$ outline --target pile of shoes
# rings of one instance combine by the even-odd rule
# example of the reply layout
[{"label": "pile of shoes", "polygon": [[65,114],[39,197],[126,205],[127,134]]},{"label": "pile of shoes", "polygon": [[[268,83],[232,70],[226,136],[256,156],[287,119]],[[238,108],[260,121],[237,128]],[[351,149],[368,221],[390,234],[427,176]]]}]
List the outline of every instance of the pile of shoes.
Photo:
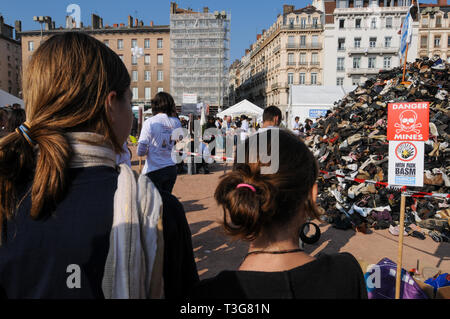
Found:
[{"label": "pile of shoes", "polygon": [[[305,142],[311,149],[318,160],[321,170],[360,179],[384,182],[388,181],[388,163],[389,143],[387,139],[387,107],[389,103],[404,101],[409,102],[430,102],[430,140],[425,143],[425,166],[424,187],[419,192],[450,193],[450,105],[449,101],[450,83],[450,66],[438,57],[418,59],[407,65],[406,82],[402,82],[403,71],[401,67],[386,71],[381,71],[374,79],[370,79],[336,103],[332,114],[316,122],[312,135],[305,138]],[[400,202],[400,193],[389,189],[376,187],[372,184],[360,184],[343,179],[321,175],[319,182],[319,197],[318,202],[328,215],[323,219],[340,229],[353,229],[366,233],[369,228],[386,229],[397,226],[399,220]],[[421,224],[422,233],[426,233],[435,240],[448,241],[450,202],[446,200],[434,198],[419,199],[407,198],[406,223],[411,233],[419,237],[417,225],[430,219],[442,226],[435,230],[429,223]]]}]

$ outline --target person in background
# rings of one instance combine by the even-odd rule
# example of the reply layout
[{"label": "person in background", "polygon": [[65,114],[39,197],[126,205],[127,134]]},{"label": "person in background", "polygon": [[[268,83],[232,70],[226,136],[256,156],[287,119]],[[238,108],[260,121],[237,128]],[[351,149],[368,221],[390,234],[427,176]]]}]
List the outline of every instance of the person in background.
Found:
[{"label": "person in background", "polygon": [[299,136],[300,134],[300,127],[299,122],[300,118],[298,116],[294,118],[296,119],[295,120],[293,126],[293,131],[295,135]]},{"label": "person in background", "polygon": [[306,119],[305,124],[305,132],[308,136],[312,131],[312,129],[313,121],[309,119]]},{"label": "person in background", "polygon": [[164,92],[159,92],[152,101],[152,109],[153,117],[145,121],[140,136],[138,144],[138,156],[147,156],[144,168],[142,174],[147,175],[160,191],[166,191],[171,194],[177,178],[177,167],[172,158],[172,152],[175,142],[172,137],[173,130],[181,129],[181,124],[179,120],[176,116],[177,115],[175,103],[171,95]]},{"label": "person in background", "polygon": [[[326,255],[316,258],[309,255],[299,247],[299,233],[307,224],[308,218],[319,218],[320,214],[316,205],[317,192],[318,164],[308,147],[292,133],[286,130],[276,130],[279,134],[279,169],[275,174],[261,175],[262,162],[258,153],[256,161],[251,160],[249,140],[246,141],[245,154],[245,163],[235,163],[234,170],[224,176],[217,187],[214,196],[216,201],[223,209],[223,229],[233,239],[239,239],[249,243],[249,250],[238,269],[224,271],[212,278],[204,280],[197,284],[190,295],[190,299],[236,299],[240,300],[247,299],[367,299],[367,292],[363,273],[356,259],[348,253]],[[258,144],[262,134],[274,134],[274,128],[256,134]],[[268,144],[267,150],[271,148],[271,138],[267,138]]]},{"label": "person in background", "polygon": [[278,107],[274,106],[269,106],[264,110],[263,117],[263,124],[262,128],[266,129],[271,128],[277,128],[279,127],[281,122],[282,116],[281,110]]}]

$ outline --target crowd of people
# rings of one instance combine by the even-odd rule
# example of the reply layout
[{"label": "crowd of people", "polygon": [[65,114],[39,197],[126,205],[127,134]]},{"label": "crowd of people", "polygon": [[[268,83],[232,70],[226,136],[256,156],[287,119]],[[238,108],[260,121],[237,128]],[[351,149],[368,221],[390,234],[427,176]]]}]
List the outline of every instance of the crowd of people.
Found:
[{"label": "crowd of people", "polygon": [[[276,106],[266,108],[259,130],[254,133],[258,139],[279,129],[280,168],[276,174],[261,175],[262,161],[249,161],[249,138],[241,141],[246,144],[245,162],[237,164],[221,179],[214,196],[224,212],[223,227],[229,236],[250,242],[250,248],[239,269],[224,271],[214,278],[200,282],[195,262],[190,230],[182,204],[171,193],[177,178],[176,166],[171,157],[171,151],[177,142],[172,133],[183,125],[177,116],[173,98],[167,93],[158,93],[152,101],[153,116],[144,123],[138,142],[138,156],[146,156],[146,163],[141,176],[137,177],[127,164],[117,165],[117,155],[125,152],[124,146],[132,128],[130,76],[121,59],[103,43],[83,33],[68,32],[57,34],[44,42],[33,54],[24,77],[24,98],[27,110],[26,119],[13,120],[9,109],[1,112],[3,136],[0,140],[0,298],[164,298],[169,299],[252,298],[368,298],[363,275],[355,258],[348,253],[313,258],[299,247],[299,229],[303,229],[309,219],[318,217],[319,212],[316,206],[318,165],[312,153],[296,135],[279,127],[282,119],[281,112]],[[208,123],[224,131],[258,129],[256,122],[243,116],[238,119],[211,119]]]}]

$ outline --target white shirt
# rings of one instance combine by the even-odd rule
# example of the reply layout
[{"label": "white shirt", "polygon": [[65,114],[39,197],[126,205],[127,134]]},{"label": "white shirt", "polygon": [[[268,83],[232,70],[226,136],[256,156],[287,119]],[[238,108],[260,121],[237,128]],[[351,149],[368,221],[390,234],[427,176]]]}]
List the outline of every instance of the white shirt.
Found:
[{"label": "white shirt", "polygon": [[167,167],[176,165],[172,158],[172,150],[176,141],[172,138],[172,134],[175,129],[181,129],[181,122],[176,118],[169,118],[165,113],[161,113],[152,117],[146,121],[144,123],[139,141],[138,150],[138,156],[147,156],[146,162],[142,174],[146,174]]},{"label": "white shirt", "polygon": [[243,120],[245,121],[242,121],[241,128],[243,130],[246,132],[248,132],[249,128],[249,122],[247,120]]},{"label": "white shirt", "polygon": [[293,127],[294,134],[299,135],[300,133],[299,129],[300,127],[298,122],[294,122]]}]

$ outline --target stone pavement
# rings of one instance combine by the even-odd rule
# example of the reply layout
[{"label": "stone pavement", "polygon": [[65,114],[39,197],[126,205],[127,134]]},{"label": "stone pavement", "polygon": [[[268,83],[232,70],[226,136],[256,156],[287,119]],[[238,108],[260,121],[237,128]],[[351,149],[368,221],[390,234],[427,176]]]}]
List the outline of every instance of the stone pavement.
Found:
[{"label": "stone pavement", "polygon": [[[223,234],[219,223],[223,217],[223,213],[214,200],[214,193],[220,178],[224,172],[223,165],[215,164],[211,167],[211,175],[179,175],[173,193],[183,204],[191,230],[193,246],[199,274],[201,279],[213,277],[223,270],[234,270],[238,268],[248,249],[248,244],[238,241],[233,242]],[[371,234],[366,235],[349,230],[345,231],[334,229],[330,225],[316,221],[322,232],[322,237],[317,244],[306,247],[306,251],[313,256],[323,253],[349,252],[358,259],[368,264],[375,264],[386,257],[396,262],[398,251],[398,237],[394,237],[386,230],[373,230]],[[419,269],[426,267],[433,267],[438,268],[444,272],[450,272],[450,243],[436,243],[428,236],[424,241],[411,237],[405,237],[403,255],[403,268],[409,270],[416,267],[419,259]],[[133,156],[133,169],[138,169],[137,157]],[[135,147],[129,147],[134,151]]]}]

